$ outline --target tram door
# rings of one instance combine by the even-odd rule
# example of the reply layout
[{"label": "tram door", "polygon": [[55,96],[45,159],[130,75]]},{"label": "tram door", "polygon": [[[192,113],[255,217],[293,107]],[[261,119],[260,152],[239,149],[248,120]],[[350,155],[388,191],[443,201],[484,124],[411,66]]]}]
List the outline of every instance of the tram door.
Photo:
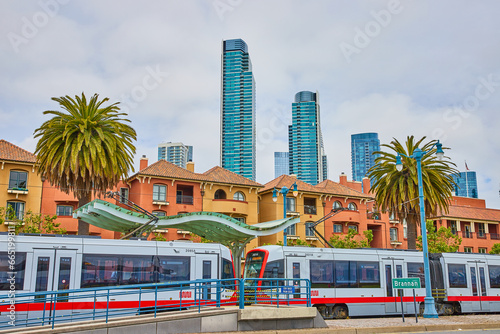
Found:
[{"label": "tram door", "polygon": [[[285,285],[289,286],[289,292],[290,290],[294,292],[293,298],[306,298],[305,292],[306,282],[299,279],[309,279],[309,269],[306,265],[305,256],[287,256],[287,261],[286,278],[291,279],[286,281]],[[291,299],[292,295],[289,296]]]},{"label": "tram door", "polygon": [[486,266],[484,262],[480,261],[468,261],[468,269],[470,276],[471,286],[470,286],[472,298],[472,311],[489,311],[490,308],[489,301],[485,300],[486,295],[487,297],[486,276]]},{"label": "tram door", "polygon": [[[404,296],[404,289],[393,289],[392,284],[392,278],[403,278],[403,260],[394,258],[385,258],[382,262],[383,266],[383,270],[385,274],[385,289],[386,297],[395,297],[393,298],[388,298],[385,304],[385,309],[386,313],[401,313],[401,299],[402,293]],[[406,311],[406,303],[403,303],[404,311]]]},{"label": "tram door", "polygon": [[[196,254],[196,269],[197,271],[201,270],[201,274],[198,278],[206,280],[211,280],[220,279],[217,271],[218,265],[218,254],[204,254]],[[206,282],[202,291],[202,299],[210,299],[215,298],[216,288],[215,282]]]},{"label": "tram door", "polygon": [[[75,289],[76,262],[76,250],[58,249],[34,249],[33,262],[31,277],[31,290],[36,292]],[[58,300],[59,301],[67,301],[67,295],[62,294]],[[41,296],[37,298],[44,298]]]}]

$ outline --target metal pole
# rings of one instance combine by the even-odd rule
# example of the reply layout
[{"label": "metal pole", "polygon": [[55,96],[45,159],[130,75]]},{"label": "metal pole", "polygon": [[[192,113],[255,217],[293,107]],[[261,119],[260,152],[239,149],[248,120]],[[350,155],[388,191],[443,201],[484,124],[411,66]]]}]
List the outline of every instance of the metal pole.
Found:
[{"label": "metal pole", "polygon": [[413,155],[417,162],[418,186],[419,190],[420,218],[421,222],[422,242],[423,251],[424,269],[426,296],[424,299],[424,305],[425,307],[423,316],[426,318],[439,318],[435,308],[435,304],[434,299],[432,296],[430,273],[428,250],[427,237],[426,223],[425,216],[425,211],[422,176],[421,162],[424,152],[420,148],[416,148]]},{"label": "metal pole", "polygon": [[[287,217],[286,202],[288,190],[285,186],[281,190],[283,197],[284,204],[283,205],[284,210],[284,214],[283,218],[286,219]],[[287,246],[287,228],[285,228],[283,232],[284,238],[284,243],[283,241],[284,246]]]},{"label": "metal pole", "polygon": [[404,294],[403,289],[400,289],[401,293],[401,305],[402,317],[402,321],[405,322],[404,314],[403,301],[403,296]]},{"label": "metal pole", "polygon": [[416,322],[417,324],[418,322],[417,309],[416,298],[415,293],[415,289],[413,289],[414,306],[414,307]]}]

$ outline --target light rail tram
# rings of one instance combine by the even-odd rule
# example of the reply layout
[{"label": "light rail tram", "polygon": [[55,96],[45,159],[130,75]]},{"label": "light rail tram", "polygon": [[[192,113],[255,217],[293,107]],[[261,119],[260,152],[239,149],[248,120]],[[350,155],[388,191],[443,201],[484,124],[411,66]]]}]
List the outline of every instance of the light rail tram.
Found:
[{"label": "light rail tram", "polygon": [[[403,312],[411,314],[415,312],[412,289],[392,289],[392,279],[418,277],[421,282],[421,289],[415,289],[418,311],[423,313],[425,292],[423,254],[418,251],[375,249],[345,249],[294,247],[286,247],[270,245],[256,248],[247,253],[244,271],[244,278],[268,278],[309,279],[311,283],[311,304],[316,307],[324,318],[345,318],[349,316],[377,316],[401,314],[403,308]],[[461,313],[488,312],[500,312],[500,255],[461,253],[438,253],[429,255],[432,290],[438,313],[448,315]],[[297,281],[295,288],[296,293],[303,289]],[[257,280],[246,284],[266,284]],[[403,306],[400,303],[403,295]]]}]

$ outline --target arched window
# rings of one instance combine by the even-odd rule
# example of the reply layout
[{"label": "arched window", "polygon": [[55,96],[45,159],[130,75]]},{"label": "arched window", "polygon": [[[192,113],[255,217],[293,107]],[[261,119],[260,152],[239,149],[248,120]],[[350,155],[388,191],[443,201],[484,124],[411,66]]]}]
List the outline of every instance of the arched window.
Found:
[{"label": "arched window", "polygon": [[158,217],[164,217],[166,216],[166,212],[164,211],[152,211],[152,214]]},{"label": "arched window", "polygon": [[226,199],[226,194],[224,190],[220,189],[219,189],[215,192],[214,197],[214,199]]},{"label": "arched window", "polygon": [[333,203],[333,209],[338,209],[342,208],[342,204],[338,201],[337,201]]},{"label": "arched window", "polygon": [[239,191],[234,194],[233,199],[239,201],[245,201],[245,197],[243,193]]},{"label": "arched window", "polygon": [[357,210],[357,207],[355,203],[351,202],[348,204],[348,210],[355,211]]}]

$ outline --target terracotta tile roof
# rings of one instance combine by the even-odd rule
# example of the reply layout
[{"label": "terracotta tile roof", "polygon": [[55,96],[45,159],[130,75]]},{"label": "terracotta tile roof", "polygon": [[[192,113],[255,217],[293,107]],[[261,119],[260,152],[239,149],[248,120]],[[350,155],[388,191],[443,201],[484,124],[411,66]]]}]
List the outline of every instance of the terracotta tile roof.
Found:
[{"label": "terracotta tile roof", "polygon": [[363,193],[336,182],[330,180],[326,180],[314,186],[319,192],[342,196],[356,197],[369,198],[374,198],[373,195]]},{"label": "terracotta tile roof", "polygon": [[208,177],[202,174],[195,173],[188,170],[180,167],[163,159],[161,159],[156,162],[152,164],[140,171],[130,177],[129,180],[134,178],[137,176],[150,176],[172,178],[189,180],[202,181],[211,181]]},{"label": "terracotta tile roof", "polygon": [[305,182],[299,180],[294,177],[287,175],[282,175],[265,184],[263,188],[259,190],[259,193],[264,192],[271,190],[275,188],[280,189],[285,185],[288,189],[292,186],[295,181],[297,185],[297,190],[303,192],[307,192],[322,193],[313,186]]},{"label": "terracotta tile roof", "polygon": [[496,209],[479,208],[475,207],[465,206],[461,206],[449,205],[449,213],[442,213],[433,218],[461,219],[480,221],[487,221],[500,222],[500,210]]},{"label": "terracotta tile roof", "polygon": [[243,185],[255,187],[262,187],[262,184],[258,183],[247,178],[230,171],[219,166],[215,166],[209,170],[203,173],[203,174],[211,179],[215,182]]},{"label": "terracotta tile roof", "polygon": [[134,178],[137,176],[148,176],[170,178],[196,181],[220,183],[244,185],[255,187],[262,187],[262,185],[258,183],[218,166],[212,168],[204,173],[195,173],[162,159],[159,160],[140,171],[130,177],[129,180]]},{"label": "terracotta tile roof", "polygon": [[14,161],[23,162],[36,163],[36,156],[32,153],[25,150],[13,144],[2,139],[0,142],[0,160],[7,160]]}]

